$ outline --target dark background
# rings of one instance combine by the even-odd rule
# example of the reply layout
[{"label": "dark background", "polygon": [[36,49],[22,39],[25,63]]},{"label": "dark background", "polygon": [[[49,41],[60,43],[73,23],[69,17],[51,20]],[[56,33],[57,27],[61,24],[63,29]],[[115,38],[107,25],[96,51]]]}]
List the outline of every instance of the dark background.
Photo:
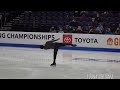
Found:
[{"label": "dark background", "polygon": [[119,10],[119,1],[115,0],[4,0],[0,2],[1,3],[0,5],[0,9],[3,10]]}]

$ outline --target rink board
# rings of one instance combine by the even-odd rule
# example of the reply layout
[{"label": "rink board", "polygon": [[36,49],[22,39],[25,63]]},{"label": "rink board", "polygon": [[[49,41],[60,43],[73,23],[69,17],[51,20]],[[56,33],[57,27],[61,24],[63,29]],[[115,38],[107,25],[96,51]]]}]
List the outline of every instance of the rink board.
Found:
[{"label": "rink board", "polygon": [[31,32],[17,32],[1,31],[0,34],[0,46],[18,47],[33,48],[40,48],[40,44],[41,45],[45,44],[46,41],[50,41],[50,40],[59,38],[61,39],[57,42],[66,43],[70,43],[75,44],[78,46],[76,47],[66,46],[61,48],[61,49],[70,50],[78,50],[93,51],[97,51],[114,52],[120,52],[120,36],[118,35],[107,35],[85,34],[79,34],[63,33],[47,33]]}]

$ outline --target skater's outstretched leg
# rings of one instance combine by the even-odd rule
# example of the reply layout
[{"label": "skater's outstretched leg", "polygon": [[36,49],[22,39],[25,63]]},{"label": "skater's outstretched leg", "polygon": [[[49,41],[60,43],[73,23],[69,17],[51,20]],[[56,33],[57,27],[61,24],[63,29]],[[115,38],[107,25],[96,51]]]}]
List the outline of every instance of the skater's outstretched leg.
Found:
[{"label": "skater's outstretched leg", "polygon": [[76,47],[77,45],[76,44],[72,44],[71,46]]},{"label": "skater's outstretched leg", "polygon": [[66,44],[64,45],[69,45],[75,47],[78,45],[74,44]]}]

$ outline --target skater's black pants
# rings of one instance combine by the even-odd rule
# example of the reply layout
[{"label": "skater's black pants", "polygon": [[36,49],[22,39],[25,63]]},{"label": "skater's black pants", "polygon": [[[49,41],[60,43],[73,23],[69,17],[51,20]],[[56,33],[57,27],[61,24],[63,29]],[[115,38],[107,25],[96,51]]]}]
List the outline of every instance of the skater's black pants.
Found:
[{"label": "skater's black pants", "polygon": [[65,46],[65,44],[61,43],[55,43],[54,48],[54,57],[53,64],[57,63],[56,62],[57,53],[59,48],[63,46]]}]

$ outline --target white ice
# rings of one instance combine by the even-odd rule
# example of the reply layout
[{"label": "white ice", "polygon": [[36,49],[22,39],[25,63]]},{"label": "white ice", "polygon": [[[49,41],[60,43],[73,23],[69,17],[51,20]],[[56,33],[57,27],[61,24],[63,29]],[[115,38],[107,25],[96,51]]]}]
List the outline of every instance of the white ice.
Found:
[{"label": "white ice", "polygon": [[57,66],[55,67],[50,67],[51,62],[52,64],[53,56],[53,50],[43,50],[36,48],[25,48],[7,47],[0,47],[0,79],[120,79],[120,62],[114,62],[116,61],[120,61],[120,53],[104,52],[79,51],[69,50],[59,50],[57,58]]}]

